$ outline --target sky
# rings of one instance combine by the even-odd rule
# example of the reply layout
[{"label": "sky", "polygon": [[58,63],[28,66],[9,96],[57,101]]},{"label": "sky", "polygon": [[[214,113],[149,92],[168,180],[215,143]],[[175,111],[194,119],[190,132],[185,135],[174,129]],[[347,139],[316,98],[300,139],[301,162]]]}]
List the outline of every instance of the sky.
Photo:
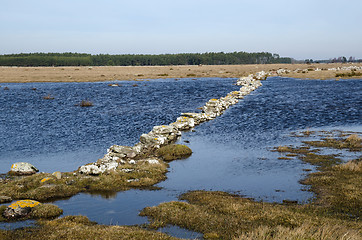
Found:
[{"label": "sky", "polygon": [[362,58],[362,0],[272,0],[126,0],[57,0],[0,0],[0,54],[40,52],[73,52],[97,54],[145,54],[227,52],[241,51],[250,52],[269,52],[300,60],[309,59],[328,59],[341,56]]}]

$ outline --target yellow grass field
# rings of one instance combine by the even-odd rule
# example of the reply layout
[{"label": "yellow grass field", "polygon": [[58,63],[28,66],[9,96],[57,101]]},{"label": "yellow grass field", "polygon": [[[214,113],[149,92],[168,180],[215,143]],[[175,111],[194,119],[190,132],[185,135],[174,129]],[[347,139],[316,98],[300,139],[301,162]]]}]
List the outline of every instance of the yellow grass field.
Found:
[{"label": "yellow grass field", "polygon": [[[333,70],[331,71],[325,70],[329,68],[346,67],[353,65],[347,64],[336,63],[334,64],[282,64],[248,65],[227,65],[175,66],[123,66],[77,67],[0,67],[0,83],[19,82],[91,82],[121,80],[136,80],[166,78],[189,78],[212,77],[229,77],[236,78],[260,71],[265,71],[276,70],[283,68],[293,71],[297,69],[305,70],[310,69],[309,71],[301,71],[298,73],[292,72],[284,76],[300,78],[321,79],[335,79],[337,73],[351,72],[349,71],[339,71]],[[321,71],[310,70],[315,68],[321,69]],[[353,64],[355,66],[362,66],[361,62],[360,64]]]}]

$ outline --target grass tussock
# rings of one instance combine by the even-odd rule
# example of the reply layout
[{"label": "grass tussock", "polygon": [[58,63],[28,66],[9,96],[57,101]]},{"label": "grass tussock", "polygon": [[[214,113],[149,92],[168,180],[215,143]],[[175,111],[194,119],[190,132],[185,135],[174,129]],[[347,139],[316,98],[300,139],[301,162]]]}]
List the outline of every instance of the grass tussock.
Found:
[{"label": "grass tussock", "polygon": [[352,71],[351,72],[343,73],[337,73],[336,72],[335,77],[357,77],[362,76],[362,72]]},{"label": "grass tussock", "polygon": [[352,134],[347,137],[336,139],[338,138],[325,138],[319,141],[304,141],[303,143],[316,147],[324,147],[340,149],[347,149],[351,151],[361,151],[362,147],[362,139],[356,134]]},{"label": "grass tussock", "polygon": [[[25,217],[24,218],[16,219],[17,220],[37,219],[53,219],[60,216],[63,212],[64,211],[57,206],[52,204],[40,204],[32,208],[31,212]],[[0,205],[0,222],[13,221],[14,221],[14,219],[10,219],[10,220],[3,217],[3,213],[7,207],[6,205],[2,205],[1,207]]]},{"label": "grass tussock", "polygon": [[82,100],[80,104],[78,105],[81,107],[89,107],[93,106],[93,103],[90,101],[86,100]]},{"label": "grass tussock", "polygon": [[94,222],[91,222],[87,217],[81,216],[67,216],[59,219],[48,221],[39,221],[40,226],[31,228],[23,228],[11,231],[9,230],[0,230],[0,239],[8,240],[19,239],[29,240],[48,239],[122,239],[175,239],[163,233],[142,229],[138,227],[124,226],[112,226],[98,225]]},{"label": "grass tussock", "polygon": [[161,157],[164,161],[169,161],[186,158],[190,156],[192,153],[192,151],[188,146],[179,144],[172,144],[164,146],[157,150],[157,155]]},{"label": "grass tussock", "polygon": [[362,163],[361,159],[356,159],[343,164],[332,166],[325,168],[320,172],[311,173],[308,178],[302,181],[303,184],[307,184],[311,186],[311,190],[316,193],[318,197],[314,203],[324,206],[332,212],[357,219],[361,218],[362,208]]},{"label": "grass tussock", "polygon": [[[62,173],[62,178],[58,179],[54,176],[48,173],[40,173],[28,176],[10,177],[10,176],[0,183],[0,195],[11,197],[13,199],[32,199],[40,201],[70,197],[80,192],[112,192],[126,190],[133,188],[146,188],[166,179],[165,173],[167,172],[167,164],[162,162],[156,165],[145,162],[139,162],[136,164],[125,164],[115,171],[94,176],[90,176],[79,174],[73,174],[73,172],[66,173]],[[126,172],[121,169],[125,169],[132,170]],[[46,181],[41,181],[46,178],[50,179]]]},{"label": "grass tussock", "polygon": [[44,100],[51,100],[56,99],[54,97],[49,94],[48,95],[43,97]]},{"label": "grass tussock", "polygon": [[[193,191],[180,196],[182,200],[187,200],[188,202],[175,202],[162,203],[155,207],[147,207],[141,213],[142,216],[147,216],[152,220],[150,227],[156,228],[171,224],[203,233],[205,238],[212,239],[243,239],[244,236],[250,236],[250,239],[261,234],[261,232],[267,233],[262,239],[280,239],[278,235],[291,236],[296,230],[300,229],[300,239],[306,239],[313,234],[312,229],[316,230],[323,226],[327,229],[335,229],[337,235],[342,236],[346,234],[350,234],[354,236],[362,226],[360,222],[341,219],[331,216],[322,208],[309,205],[287,205],[258,202],[221,192]],[[277,236],[274,233],[279,228]]]}]

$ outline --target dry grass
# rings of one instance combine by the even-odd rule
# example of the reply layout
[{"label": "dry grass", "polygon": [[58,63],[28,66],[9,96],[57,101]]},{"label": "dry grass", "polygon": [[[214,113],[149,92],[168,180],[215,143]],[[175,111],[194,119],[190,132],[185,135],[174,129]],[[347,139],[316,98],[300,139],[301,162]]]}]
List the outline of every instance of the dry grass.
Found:
[{"label": "dry grass", "polygon": [[291,228],[280,226],[275,227],[261,226],[254,230],[254,231],[242,234],[234,239],[243,240],[269,240],[273,239],[284,240],[295,240],[308,239],[312,240],[317,239],[325,239],[336,240],[334,239],[356,240],[360,239],[361,235],[357,230],[352,230],[347,228],[343,226],[337,226],[326,223],[320,226],[314,226],[307,224],[303,224],[302,226],[291,229]]},{"label": "dry grass", "polygon": [[32,240],[45,239],[54,240],[63,239],[65,240],[82,239],[121,239],[177,239],[159,232],[142,229],[138,227],[118,226],[112,226],[98,225],[87,218],[82,216],[69,216],[50,221],[40,221],[40,227],[30,228],[23,228],[12,231],[0,230],[0,239],[7,240]]},{"label": "dry grass", "polygon": [[358,159],[347,162],[347,163],[326,168],[322,172],[311,173],[307,179],[303,180],[302,184],[307,184],[311,186],[311,190],[316,193],[318,197],[314,203],[325,206],[331,212],[358,219],[361,217],[362,209],[362,168],[361,159]]},{"label": "dry grass", "polygon": [[[154,79],[161,78],[172,78],[199,77],[240,77],[263,70],[265,71],[276,70],[282,68],[286,68],[291,70],[311,68],[305,64],[266,64],[264,65],[223,65],[183,66],[124,66],[102,67],[94,67],[90,71],[88,67],[0,67],[0,83],[9,82],[91,82],[98,81],[121,80]],[[334,79],[337,73],[343,73],[343,71],[309,71],[305,73],[290,73],[285,76],[300,78],[321,79]],[[327,68],[349,66],[349,64],[313,64],[320,69]],[[355,64],[359,66],[362,64]]]},{"label": "dry grass", "polygon": [[361,222],[337,218],[329,214],[324,208],[308,205],[286,205],[258,202],[221,192],[194,191],[183,195],[181,199],[189,201],[187,202],[174,202],[162,203],[158,206],[145,208],[140,214],[144,216],[149,216],[152,222],[149,226],[157,228],[169,224],[173,224],[199,232],[204,233],[204,238],[227,239],[243,239],[246,235],[251,239],[261,235],[265,237],[260,239],[280,239],[280,237],[293,237],[297,236],[301,239],[307,239],[313,236],[324,235],[323,229],[326,230],[334,229],[335,236],[356,236],[360,235],[359,230],[362,226]]},{"label": "dry grass", "polygon": [[356,134],[352,134],[345,138],[338,138],[340,139],[332,138],[325,138],[320,141],[304,141],[303,143],[316,147],[324,147],[342,149],[347,149],[351,151],[361,151],[362,147],[362,139]]}]

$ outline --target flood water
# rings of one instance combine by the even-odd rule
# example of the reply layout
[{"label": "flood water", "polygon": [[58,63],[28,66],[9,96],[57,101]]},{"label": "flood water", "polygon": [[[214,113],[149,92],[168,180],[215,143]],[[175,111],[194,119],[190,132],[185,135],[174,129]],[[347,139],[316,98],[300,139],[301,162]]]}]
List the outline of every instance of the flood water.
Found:
[{"label": "flood water", "polygon": [[[362,90],[362,80],[345,80],[337,81],[303,80],[275,77],[263,82],[263,86],[226,111],[224,115],[196,127],[195,131],[185,132],[179,142],[188,145],[193,151],[193,155],[188,159],[171,162],[167,180],[156,185],[162,189],[156,191],[140,190],[132,190],[105,196],[85,194],[79,194],[69,199],[56,201],[55,204],[64,210],[64,215],[73,215],[82,214],[99,223],[129,225],[145,223],[147,218],[139,217],[138,213],[142,208],[177,199],[180,194],[190,190],[219,190],[235,193],[263,201],[280,202],[285,199],[307,202],[314,195],[298,182],[305,177],[304,168],[313,168],[297,159],[289,160],[278,160],[279,154],[268,150],[276,146],[288,144],[297,144],[300,139],[290,137],[291,131],[306,130],[338,129],[362,132],[361,96]],[[109,87],[107,83],[52,83],[6,84],[11,90],[0,92],[0,173],[8,172],[12,163],[19,161],[29,162],[46,172],[74,170],[82,164],[95,161],[106,153],[106,149],[113,144],[133,146],[141,134],[149,132],[153,126],[172,123],[182,112],[194,112],[211,98],[218,98],[240,87],[232,85],[236,79],[182,79],[178,81],[169,79],[137,82],[119,82],[121,87]],[[87,98],[95,105],[90,108],[82,108],[74,105]],[[49,94],[54,96],[55,100],[45,100],[41,98]]]}]

